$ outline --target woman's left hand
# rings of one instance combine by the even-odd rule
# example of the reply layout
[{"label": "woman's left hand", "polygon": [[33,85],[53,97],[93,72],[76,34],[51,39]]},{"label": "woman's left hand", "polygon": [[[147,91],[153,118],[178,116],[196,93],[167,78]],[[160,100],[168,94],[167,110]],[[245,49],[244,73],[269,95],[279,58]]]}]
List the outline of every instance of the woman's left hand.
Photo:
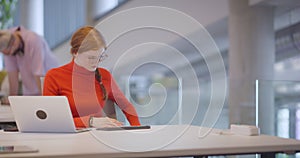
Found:
[{"label": "woman's left hand", "polygon": [[93,127],[98,128],[109,127],[113,127],[122,126],[123,124],[123,123],[115,119],[114,119],[107,117],[91,117],[90,122],[90,126]]}]

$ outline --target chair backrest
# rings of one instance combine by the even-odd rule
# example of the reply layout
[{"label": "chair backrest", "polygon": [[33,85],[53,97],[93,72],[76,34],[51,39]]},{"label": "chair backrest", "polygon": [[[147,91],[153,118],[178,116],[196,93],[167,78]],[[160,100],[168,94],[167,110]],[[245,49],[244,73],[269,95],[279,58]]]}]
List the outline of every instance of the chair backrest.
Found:
[{"label": "chair backrest", "polygon": [[115,106],[113,101],[109,100],[107,100],[106,103],[103,108],[103,114],[104,112],[103,116],[105,116],[115,119],[117,119],[116,114]]},{"label": "chair backrest", "polygon": [[43,94],[44,78],[45,78],[43,75],[41,78],[40,76],[41,88],[41,93]]}]

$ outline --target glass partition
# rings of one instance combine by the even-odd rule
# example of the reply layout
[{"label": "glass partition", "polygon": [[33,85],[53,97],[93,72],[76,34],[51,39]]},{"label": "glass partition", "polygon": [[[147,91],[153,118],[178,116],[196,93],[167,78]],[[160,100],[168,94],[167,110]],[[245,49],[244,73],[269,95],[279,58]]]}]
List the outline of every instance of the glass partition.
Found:
[{"label": "glass partition", "polygon": [[[291,138],[300,140],[300,81],[296,81],[262,80],[256,80],[256,113],[257,121],[256,119],[257,125],[261,128],[266,128],[264,127],[271,128],[272,133],[263,133],[266,134],[270,134],[285,138]],[[279,154],[278,157],[286,157],[286,154]],[[288,157],[295,157],[300,158],[300,154],[296,154],[296,155]],[[264,103],[271,103],[271,105],[267,105]]]},{"label": "glass partition", "polygon": [[[300,139],[300,109],[300,81],[281,81],[261,80],[257,81],[256,101],[257,107],[257,119],[258,125],[261,121],[265,121],[263,115],[268,115],[272,116],[274,120],[273,125],[274,123],[274,135],[286,138],[291,138]],[[274,104],[267,107],[274,109],[268,109],[275,112],[273,114],[266,111],[259,112],[260,109],[263,110],[262,106],[267,106],[262,104],[266,101],[265,95],[270,97],[266,99],[273,99],[269,102]],[[266,91],[267,88],[271,91]]]},{"label": "glass partition", "polygon": [[[155,125],[178,124],[182,124],[182,118],[181,97],[182,99],[181,91],[181,79],[173,77],[160,77],[138,76],[132,76],[129,78],[121,78],[120,85],[126,96],[129,100],[135,107],[139,116],[140,120],[142,124]],[[118,117],[122,117],[120,112],[116,112],[118,113]],[[126,119],[123,118],[125,122]]]}]

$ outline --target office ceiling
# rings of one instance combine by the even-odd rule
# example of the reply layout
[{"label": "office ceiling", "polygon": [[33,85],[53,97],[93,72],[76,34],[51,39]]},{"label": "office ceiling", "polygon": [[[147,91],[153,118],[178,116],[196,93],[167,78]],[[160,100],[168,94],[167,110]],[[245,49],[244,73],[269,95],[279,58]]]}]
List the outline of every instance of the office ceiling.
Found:
[{"label": "office ceiling", "polygon": [[[203,59],[201,56],[189,41],[175,33],[161,29],[153,28],[140,28],[126,33],[113,42],[111,47],[108,50],[109,58],[99,65],[112,70],[116,67],[116,62],[118,65],[119,72],[116,77],[124,75],[128,75],[128,69],[135,69],[129,71],[130,73],[134,73],[136,75],[152,75],[164,73],[168,75],[168,71],[176,69],[183,70],[191,64],[196,70],[198,76],[205,76],[207,72],[207,68],[203,70]],[[229,12],[227,0],[142,0],[131,0],[108,14],[105,18],[125,10],[145,6],[156,6],[174,9],[180,11],[201,24],[209,33],[222,53],[224,59],[228,58],[226,54],[229,46],[228,39],[228,18]],[[255,6],[258,5],[275,7],[275,29],[280,29],[289,25],[290,25],[291,10],[294,10],[300,6],[300,0],[249,0],[249,5]],[[170,53],[163,53],[158,49],[165,49],[170,48],[179,52],[184,56],[184,60],[188,60],[188,63],[177,59],[171,55],[170,50],[164,50]],[[61,53],[68,49],[68,42],[54,51],[61,56]],[[122,25],[128,25],[126,19],[120,20],[120,25],[113,26],[107,29],[107,32],[114,31],[114,27],[119,27]],[[164,59],[168,67],[149,61],[149,59],[154,60]],[[146,64],[140,65],[136,68],[135,61],[142,61],[144,60]],[[194,34],[192,33],[185,36],[191,36]],[[69,56],[61,58],[69,59]],[[98,23],[99,23],[104,19],[100,19]],[[178,20],[176,19],[166,19],[169,20]],[[146,18],[144,20],[152,20]]]}]

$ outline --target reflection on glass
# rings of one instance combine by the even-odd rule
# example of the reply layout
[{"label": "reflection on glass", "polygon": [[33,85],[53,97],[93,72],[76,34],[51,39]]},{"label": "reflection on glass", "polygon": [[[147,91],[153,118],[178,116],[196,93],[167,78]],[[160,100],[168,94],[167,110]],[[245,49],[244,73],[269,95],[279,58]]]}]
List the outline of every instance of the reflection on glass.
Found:
[{"label": "reflection on glass", "polygon": [[285,138],[289,138],[289,110],[285,108],[283,109],[279,109],[277,113],[277,136],[283,137]]},{"label": "reflection on glass", "polygon": [[179,88],[179,80],[174,77],[157,77],[135,76],[131,76],[129,82],[129,86],[127,92],[129,92],[129,97],[131,102],[135,105],[136,109],[139,114],[140,119],[142,123],[151,124],[176,124],[180,122],[179,113],[180,113],[179,108],[178,96]]}]

